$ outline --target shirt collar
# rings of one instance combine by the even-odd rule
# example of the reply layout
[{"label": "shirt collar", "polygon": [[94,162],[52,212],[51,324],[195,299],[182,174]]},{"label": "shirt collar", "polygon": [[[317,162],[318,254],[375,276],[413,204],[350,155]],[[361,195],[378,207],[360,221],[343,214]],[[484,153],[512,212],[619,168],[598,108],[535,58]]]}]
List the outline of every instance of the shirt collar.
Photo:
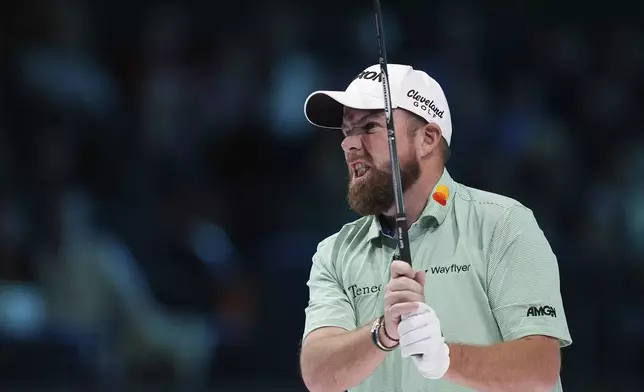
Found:
[{"label": "shirt collar", "polygon": [[[449,174],[445,167],[441,176],[432,191],[425,207],[418,220],[418,225],[426,225],[435,222],[435,224],[440,225],[444,222],[451,207],[455,190],[456,184]],[[391,237],[389,230],[384,229],[385,233],[378,216],[370,216],[371,222],[367,238],[369,240],[375,239],[383,235]]]}]

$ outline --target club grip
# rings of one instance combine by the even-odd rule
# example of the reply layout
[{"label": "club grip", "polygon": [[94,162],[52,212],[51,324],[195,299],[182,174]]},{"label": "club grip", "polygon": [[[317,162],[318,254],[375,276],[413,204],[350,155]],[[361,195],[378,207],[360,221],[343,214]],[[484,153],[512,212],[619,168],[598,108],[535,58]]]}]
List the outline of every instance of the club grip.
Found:
[{"label": "club grip", "polygon": [[409,242],[408,229],[406,215],[402,214],[398,214],[396,220],[396,238],[398,242],[398,250],[396,255],[397,259],[405,262],[412,266],[411,254]]}]

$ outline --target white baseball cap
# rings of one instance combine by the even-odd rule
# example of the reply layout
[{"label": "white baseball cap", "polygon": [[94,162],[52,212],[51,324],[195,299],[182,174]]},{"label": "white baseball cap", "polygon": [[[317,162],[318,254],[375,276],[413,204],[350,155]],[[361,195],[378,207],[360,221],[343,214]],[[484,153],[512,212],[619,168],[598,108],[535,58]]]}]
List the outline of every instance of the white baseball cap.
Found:
[{"label": "white baseball cap", "polygon": [[[439,83],[423,71],[417,70],[408,65],[390,64],[387,67],[389,79],[392,109],[402,108],[418,115],[428,122],[437,124],[441,130],[443,137],[449,146],[451,140],[452,130],[451,116],[445,95]],[[343,117],[343,106],[355,109],[384,109],[383,91],[380,65],[376,64],[367,68],[355,77],[345,91],[316,91],[308,96],[304,105],[305,116],[310,123],[319,127],[331,129],[341,129]]]}]

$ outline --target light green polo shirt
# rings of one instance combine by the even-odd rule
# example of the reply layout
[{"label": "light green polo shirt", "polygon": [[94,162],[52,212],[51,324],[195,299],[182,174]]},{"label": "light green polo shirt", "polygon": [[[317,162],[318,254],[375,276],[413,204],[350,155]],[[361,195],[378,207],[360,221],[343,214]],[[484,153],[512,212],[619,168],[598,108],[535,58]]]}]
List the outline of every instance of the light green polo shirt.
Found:
[{"label": "light green polo shirt", "polygon": [[[488,345],[536,334],[558,338],[562,348],[572,343],[561,298],[557,259],[531,211],[516,200],[458,184],[445,169],[437,185],[445,185],[450,190],[445,207],[430,198],[419,220],[410,226],[409,234],[413,268],[427,270],[425,301],[437,312],[446,342],[476,345]],[[383,313],[384,288],[390,278],[390,264],[395,251],[395,242],[382,233],[378,218],[368,216],[344,225],[340,231],[320,242],[314,255],[309,281],[310,299],[306,311],[304,337],[317,328],[331,326],[352,330],[370,324]],[[443,380],[429,380],[420,375],[410,359],[402,357],[397,349],[387,355],[383,363],[361,384],[350,391],[361,392],[450,392],[473,390]],[[562,391],[560,379],[553,391]]]}]

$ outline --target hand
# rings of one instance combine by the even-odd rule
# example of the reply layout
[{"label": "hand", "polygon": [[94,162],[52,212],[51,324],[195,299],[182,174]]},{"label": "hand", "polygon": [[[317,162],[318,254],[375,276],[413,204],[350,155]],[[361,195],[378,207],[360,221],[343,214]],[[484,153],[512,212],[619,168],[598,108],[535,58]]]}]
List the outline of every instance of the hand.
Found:
[{"label": "hand", "polygon": [[[391,338],[399,340],[398,327],[401,317],[410,313],[418,309],[419,303],[424,303],[424,295],[425,271],[414,271],[412,267],[406,262],[398,260],[394,260],[391,265],[391,279],[386,287],[384,305],[384,326],[387,333]],[[391,339],[384,339],[388,341]]]},{"label": "hand", "polygon": [[401,357],[410,357],[421,374],[425,377],[431,379],[438,379],[444,376],[450,366],[449,348],[445,342],[441,331],[440,322],[434,310],[425,303],[419,303],[417,310],[410,314],[401,321],[398,327],[398,331],[400,338]]}]

